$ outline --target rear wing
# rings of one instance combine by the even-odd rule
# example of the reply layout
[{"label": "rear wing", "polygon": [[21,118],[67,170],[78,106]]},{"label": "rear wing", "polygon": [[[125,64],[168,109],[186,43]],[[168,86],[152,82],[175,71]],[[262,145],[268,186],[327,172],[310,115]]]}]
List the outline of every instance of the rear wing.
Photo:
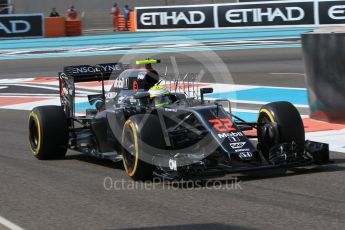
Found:
[{"label": "rear wing", "polygon": [[88,65],[72,66],[64,67],[63,73],[64,73],[66,77],[71,78],[72,78],[74,83],[83,82],[98,81],[105,80],[109,80],[111,75],[113,74],[117,74],[121,73],[124,69],[124,65],[121,63],[106,63],[104,64],[99,64],[94,66]]},{"label": "rear wing", "polygon": [[106,63],[104,64],[99,64],[94,66],[88,65],[72,66],[64,67],[63,72],[59,72],[59,83],[61,106],[63,107],[66,114],[67,118],[75,118],[75,83],[83,82],[102,81],[102,94],[105,98],[104,85],[104,81],[108,80],[112,77],[116,78],[119,74],[125,70],[124,64],[120,63]]}]

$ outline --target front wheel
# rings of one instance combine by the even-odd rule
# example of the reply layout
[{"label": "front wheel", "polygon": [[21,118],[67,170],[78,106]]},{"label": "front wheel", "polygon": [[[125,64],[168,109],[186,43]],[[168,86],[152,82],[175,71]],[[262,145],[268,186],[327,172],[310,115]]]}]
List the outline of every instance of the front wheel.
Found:
[{"label": "front wheel", "polygon": [[258,126],[257,134],[258,136],[258,142],[262,153],[266,159],[269,159],[269,151],[274,145],[286,143],[290,143],[294,142],[300,149],[304,148],[305,138],[305,133],[304,129],[303,122],[299,113],[295,106],[288,102],[275,102],[264,105],[260,110],[257,122]]},{"label": "front wheel", "polygon": [[160,122],[157,116],[149,114],[139,114],[130,117],[126,122],[123,128],[122,137],[122,148],[123,162],[126,173],[134,180],[138,180],[143,181],[152,179],[153,175],[153,171],[157,168],[153,164],[154,154],[159,153],[165,149],[165,142],[161,127]]}]

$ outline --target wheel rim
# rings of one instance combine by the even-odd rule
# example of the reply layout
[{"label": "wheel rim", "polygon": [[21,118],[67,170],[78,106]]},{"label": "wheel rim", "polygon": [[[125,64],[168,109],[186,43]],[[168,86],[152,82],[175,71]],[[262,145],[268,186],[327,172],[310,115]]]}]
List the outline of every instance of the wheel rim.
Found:
[{"label": "wheel rim", "polygon": [[131,127],[129,127],[125,129],[123,136],[123,146],[124,150],[123,155],[123,159],[125,166],[126,170],[129,175],[132,174],[135,167],[136,159],[137,155],[135,146],[135,142],[134,135],[130,128]]},{"label": "wheel rim", "polygon": [[[260,114],[258,121],[258,122],[260,125],[260,127],[263,127],[268,124],[272,123],[269,117],[265,114]],[[261,128],[262,129],[258,129],[258,134],[260,134],[259,136],[263,137],[262,136],[264,130]]]},{"label": "wheel rim", "polygon": [[31,116],[30,118],[29,125],[29,141],[32,149],[34,153],[34,155],[37,151],[39,144],[40,138],[39,127],[35,118]]},{"label": "wheel rim", "polygon": [[261,150],[266,159],[268,159],[269,150],[273,145],[271,138],[269,136],[268,124],[272,124],[271,118],[265,113],[260,113],[259,117],[258,118],[258,124],[260,124],[260,126],[258,129],[258,142],[259,140]]}]

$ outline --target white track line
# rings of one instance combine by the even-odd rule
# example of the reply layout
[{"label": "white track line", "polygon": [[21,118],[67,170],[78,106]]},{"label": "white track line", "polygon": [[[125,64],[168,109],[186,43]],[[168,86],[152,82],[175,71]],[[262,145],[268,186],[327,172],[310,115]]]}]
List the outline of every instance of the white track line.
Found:
[{"label": "white track line", "polygon": [[[260,105],[264,105],[269,103],[271,102],[255,101],[239,100],[234,99],[230,99],[230,100],[232,103],[243,104],[247,104]],[[309,108],[309,106],[308,105],[298,104],[294,104],[295,107],[302,108]]]},{"label": "white track line", "polygon": [[25,97],[23,98],[32,97],[38,97],[42,98],[42,97],[46,98],[53,97],[55,98],[60,96],[56,94],[34,94],[26,93],[28,94],[24,93],[0,93],[0,98],[3,97]]},{"label": "white track line", "polygon": [[[54,90],[59,91],[59,89],[57,85],[56,87],[50,86],[37,85],[25,84],[20,84],[16,83],[12,84],[13,83],[7,85],[13,86],[16,86],[32,88],[39,88],[43,89]],[[75,91],[76,93],[91,94],[96,93],[94,92],[79,90],[76,89]]]},{"label": "white track line", "polygon": [[24,230],[24,229],[13,223],[1,216],[0,217],[0,229],[2,229],[1,226],[3,226],[8,229],[13,230]]},{"label": "white track line", "polygon": [[296,75],[305,76],[305,74],[301,73],[271,73],[269,74],[276,75]]}]

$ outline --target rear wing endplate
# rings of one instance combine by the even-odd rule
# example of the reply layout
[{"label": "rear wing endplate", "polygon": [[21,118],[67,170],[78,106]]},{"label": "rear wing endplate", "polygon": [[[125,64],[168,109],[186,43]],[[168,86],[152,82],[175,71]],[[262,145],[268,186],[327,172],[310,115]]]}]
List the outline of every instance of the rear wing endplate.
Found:
[{"label": "rear wing endplate", "polygon": [[99,64],[94,66],[88,65],[72,66],[64,67],[64,71],[59,73],[59,83],[61,106],[63,107],[66,114],[67,118],[75,118],[75,83],[83,82],[102,81],[102,93],[104,96],[104,81],[108,80],[112,77],[116,78],[125,69],[123,63],[106,63],[104,64]]}]

